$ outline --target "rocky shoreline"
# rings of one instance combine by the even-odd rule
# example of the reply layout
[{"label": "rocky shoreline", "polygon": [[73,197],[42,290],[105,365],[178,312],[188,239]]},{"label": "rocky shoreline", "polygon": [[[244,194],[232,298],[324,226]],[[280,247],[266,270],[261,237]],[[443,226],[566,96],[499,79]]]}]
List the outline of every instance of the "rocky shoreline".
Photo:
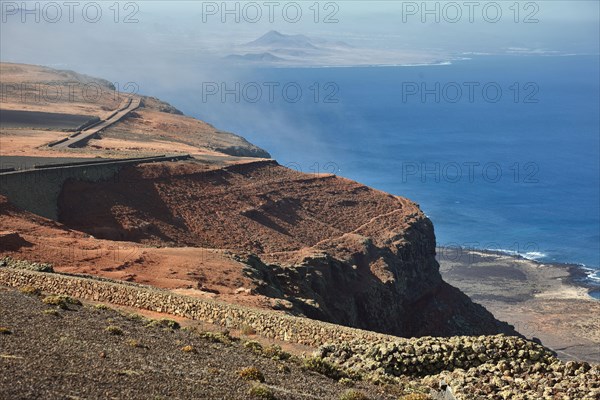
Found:
[{"label": "rocky shoreline", "polygon": [[585,273],[578,266],[562,264],[546,264],[497,252],[477,250],[462,250],[459,256],[450,256],[447,248],[438,248],[438,259],[443,279],[464,292],[476,302],[484,306],[497,318],[513,325],[520,333],[529,338],[539,338],[543,344],[555,350],[562,360],[581,360],[591,362],[600,362],[600,319],[600,302],[589,295],[590,286],[582,282]]},{"label": "rocky shoreline", "polygon": [[600,301],[600,284],[595,284],[590,281],[590,270],[586,267],[581,265],[573,264],[553,264],[553,265],[567,269],[570,275],[566,282],[574,286],[582,287],[588,290],[588,295],[594,299]]},{"label": "rocky shoreline", "polygon": [[[540,266],[549,266],[552,268],[562,269],[568,272],[568,276],[563,279],[564,284],[580,288],[584,288],[588,290],[590,297],[600,300],[600,298],[594,297],[591,292],[600,290],[600,285],[590,281],[589,277],[591,269],[583,264],[555,262],[542,262],[532,258],[528,258],[521,255],[515,254],[505,251],[485,249],[481,250],[473,249],[460,249],[460,251],[465,252],[471,251],[474,254],[479,253],[491,256],[495,256],[501,259],[504,257],[510,257],[516,260],[533,263]],[[442,247],[438,247],[438,249],[443,249],[443,251],[456,251],[456,249]]]}]

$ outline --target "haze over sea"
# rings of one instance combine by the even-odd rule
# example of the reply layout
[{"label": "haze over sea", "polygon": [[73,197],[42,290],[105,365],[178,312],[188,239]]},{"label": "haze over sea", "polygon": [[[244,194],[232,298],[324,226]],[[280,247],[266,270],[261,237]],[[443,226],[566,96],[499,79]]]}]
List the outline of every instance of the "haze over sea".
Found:
[{"label": "haze over sea", "polygon": [[[477,56],[446,65],[418,66],[330,68],[265,68],[239,69],[236,80],[214,76],[214,81],[232,90],[239,81],[241,96],[203,93],[203,99],[180,97],[178,104],[186,113],[204,119],[222,129],[235,132],[269,151],[281,164],[306,172],[331,172],[416,201],[433,221],[439,245],[510,251],[543,262],[577,263],[598,270],[600,263],[599,166],[600,148],[598,56]],[[267,88],[269,82],[277,84],[270,100]],[[297,88],[302,89],[302,98],[295,102]],[[289,83],[286,100],[282,87]],[[263,88],[261,95],[256,89],[257,84]]]}]

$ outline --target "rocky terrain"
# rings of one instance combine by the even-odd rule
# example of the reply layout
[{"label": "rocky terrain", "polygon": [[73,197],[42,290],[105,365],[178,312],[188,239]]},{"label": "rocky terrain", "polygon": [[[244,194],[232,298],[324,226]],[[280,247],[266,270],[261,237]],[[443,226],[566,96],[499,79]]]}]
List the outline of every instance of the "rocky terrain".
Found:
[{"label": "rocky terrain", "polygon": [[[214,331],[219,328],[202,322],[178,319],[178,322],[155,313],[132,314],[128,307],[116,312],[102,303],[83,303],[67,295],[54,295],[36,289],[36,280],[30,280],[33,285],[21,285],[18,291],[0,285],[0,367],[7,373],[0,375],[0,386],[12,398],[85,396],[86,398],[155,398],[303,399],[303,398],[428,400],[427,399],[596,399],[600,393],[600,367],[585,362],[562,362],[556,358],[553,352],[533,342],[505,335],[451,338],[425,337],[404,339],[345,328],[345,340],[331,340],[313,352],[308,348],[265,339],[247,325],[231,334],[229,331]],[[28,274],[43,279],[44,274],[52,274],[45,265],[9,261],[8,267],[1,263],[2,280],[18,271],[11,268],[46,269],[49,272]],[[322,324],[316,338],[333,337],[328,330],[339,330],[338,325]],[[260,319],[274,328],[282,324],[282,314],[271,311],[273,319]],[[305,326],[318,323],[312,320],[300,318]],[[59,290],[64,292],[74,285],[63,285]],[[144,297],[144,290],[140,286],[138,296]],[[135,286],[120,284],[136,291]],[[35,375],[26,372],[35,368]],[[16,381],[23,386],[9,384]]]},{"label": "rocky terrain", "polygon": [[519,338],[501,336],[455,337],[444,339],[427,337],[406,341],[376,343],[361,341],[321,346],[319,356],[350,371],[357,371],[385,381],[392,377],[401,383],[406,376],[424,377],[421,382],[433,386],[442,381],[447,383],[457,399],[590,399],[596,399],[600,394],[600,365],[571,361],[564,363],[557,359],[553,353],[542,346]]},{"label": "rocky terrain", "polygon": [[529,338],[537,337],[546,345],[557,351],[560,358],[564,360],[582,360],[600,363],[600,310],[600,302],[589,295],[588,290],[581,282],[581,270],[575,266],[541,263],[504,254],[471,249],[438,249],[437,257],[444,280],[459,288],[475,301],[483,305],[498,318],[509,322],[522,334]]},{"label": "rocky terrain", "polygon": [[34,398],[55,399],[75,398],[98,399],[116,398],[139,399],[217,399],[353,399],[345,396],[349,393],[370,394],[370,399],[397,399],[404,391],[402,387],[380,386],[365,382],[354,382],[351,386],[305,368],[300,358],[291,359],[289,354],[273,343],[258,344],[253,334],[240,340],[218,332],[206,332],[197,325],[184,325],[184,329],[179,329],[179,323],[148,319],[140,315],[123,311],[117,312],[103,305],[66,304],[67,299],[48,296],[28,295],[0,286],[0,397],[13,400]]},{"label": "rocky terrain", "polygon": [[[269,153],[248,142],[240,136],[218,130],[209,124],[184,115],[174,107],[155,98],[138,94],[144,90],[133,83],[126,87],[118,87],[106,80],[92,77],[71,71],[59,70],[46,67],[1,62],[0,73],[2,77],[0,109],[13,112],[18,111],[31,113],[30,123],[23,122],[23,116],[13,122],[3,118],[0,140],[1,156],[15,156],[64,157],[70,155],[80,157],[134,157],[182,153],[204,156],[218,157],[227,155],[269,158]],[[113,113],[127,96],[141,101],[141,107],[120,123],[102,131],[100,137],[91,140],[86,147],[79,149],[64,149],[60,151],[46,147],[48,143],[59,140],[72,133],[47,125],[44,129],[34,117],[41,112],[61,115],[63,119],[70,115],[74,118],[105,118]]]},{"label": "rocky terrain", "polygon": [[[125,157],[184,153],[193,155],[191,160],[120,165],[109,178],[71,178],[59,182],[55,221],[13,206],[10,198],[0,197],[0,274],[6,286],[0,286],[0,391],[14,398],[121,398],[283,398],[381,399],[476,398],[513,399],[597,399],[599,386],[598,365],[559,362],[552,350],[523,338],[514,326],[506,324],[441,277],[432,223],[414,202],[331,174],[304,174],[278,165],[267,152],[236,136],[189,117],[160,100],[135,94],[143,105],[79,148],[53,149],[46,144],[70,134],[65,129],[43,129],[14,123],[0,130],[0,155],[48,157]],[[1,109],[106,118],[124,101],[108,82],[67,71],[2,63],[3,84],[28,83],[24,88],[10,88],[2,101]],[[174,329],[174,325],[131,318],[80,302],[103,298],[122,306],[184,316],[193,327],[200,319],[219,329],[234,327],[260,341],[266,338],[288,341],[294,357],[269,349],[267,360],[257,345],[235,341],[228,335]],[[39,88],[66,87],[73,83],[99,85],[102,95],[94,102],[77,95],[67,100],[54,102],[34,97]],[[490,300],[467,283],[464,287],[477,299]],[[455,282],[460,281],[450,267],[444,271]],[[528,289],[517,287],[520,297]]]},{"label": "rocky terrain", "polygon": [[226,249],[237,255],[236,260],[246,265],[240,273],[254,280],[257,293],[286,301],[291,311],[326,321],[403,336],[433,335],[515,333],[508,325],[495,321],[487,311],[441,280],[435,258],[435,239],[431,223],[414,203],[335,176],[302,174],[280,166],[274,160],[241,164],[207,171],[204,166],[195,163],[151,164],[123,169],[115,181],[94,183],[66,182],[59,203],[59,220],[69,227],[103,239],[131,241],[156,246],[175,247],[179,246]]}]

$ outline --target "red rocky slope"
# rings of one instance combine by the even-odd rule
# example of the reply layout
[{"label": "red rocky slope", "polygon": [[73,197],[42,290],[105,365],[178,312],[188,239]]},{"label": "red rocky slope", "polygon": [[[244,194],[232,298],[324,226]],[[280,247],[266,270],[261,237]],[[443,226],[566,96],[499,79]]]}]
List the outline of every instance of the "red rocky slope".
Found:
[{"label": "red rocky slope", "polygon": [[482,307],[471,302],[466,295],[442,281],[435,258],[435,238],[432,224],[414,203],[336,176],[303,174],[280,166],[275,161],[259,161],[214,170],[195,162],[152,164],[124,168],[115,181],[96,183],[66,182],[60,197],[60,220],[68,226],[105,239],[130,241],[167,247],[189,246],[231,250],[246,267],[242,273],[254,280],[259,293],[278,299],[278,307],[314,318],[404,336],[469,334],[516,333],[508,325],[498,322]]}]

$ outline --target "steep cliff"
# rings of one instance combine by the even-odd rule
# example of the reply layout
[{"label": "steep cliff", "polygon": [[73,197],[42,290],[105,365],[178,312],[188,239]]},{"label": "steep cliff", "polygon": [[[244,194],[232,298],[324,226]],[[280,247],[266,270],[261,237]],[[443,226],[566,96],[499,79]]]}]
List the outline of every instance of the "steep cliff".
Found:
[{"label": "steep cliff", "polygon": [[230,250],[235,260],[245,265],[242,272],[256,284],[255,291],[273,299],[273,307],[321,320],[403,336],[471,334],[516,333],[511,327],[494,319],[484,308],[471,302],[466,295],[442,281],[435,258],[435,238],[432,224],[415,203],[336,176],[303,174],[280,166],[275,161],[261,161],[211,169],[199,163],[155,164],[124,168],[115,181],[95,183],[69,181],[64,185],[59,204],[60,220],[71,228],[87,232],[99,238],[130,241],[170,247],[187,246]]}]

